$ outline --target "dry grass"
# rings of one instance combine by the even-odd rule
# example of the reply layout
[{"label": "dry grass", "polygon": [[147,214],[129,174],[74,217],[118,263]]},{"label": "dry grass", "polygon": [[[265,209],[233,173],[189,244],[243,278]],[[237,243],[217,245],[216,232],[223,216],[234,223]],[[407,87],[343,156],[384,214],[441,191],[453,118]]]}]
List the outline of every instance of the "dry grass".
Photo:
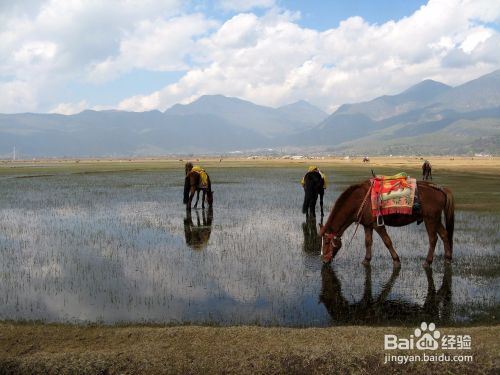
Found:
[{"label": "dry grass", "polygon": [[[170,374],[178,373],[187,374],[316,374],[357,373],[361,374],[416,373],[455,373],[460,374],[499,373],[499,342],[500,326],[449,328],[440,329],[446,334],[469,334],[472,338],[472,351],[448,351],[449,354],[473,354],[474,360],[470,363],[436,363],[384,364],[383,336],[387,333],[397,334],[406,337],[413,332],[410,328],[378,327],[342,327],[298,329],[250,327],[199,327],[193,326],[171,327],[80,327],[61,325],[39,325],[2,323],[0,327],[0,374]],[[418,354],[418,351],[407,351],[401,354]]]}]

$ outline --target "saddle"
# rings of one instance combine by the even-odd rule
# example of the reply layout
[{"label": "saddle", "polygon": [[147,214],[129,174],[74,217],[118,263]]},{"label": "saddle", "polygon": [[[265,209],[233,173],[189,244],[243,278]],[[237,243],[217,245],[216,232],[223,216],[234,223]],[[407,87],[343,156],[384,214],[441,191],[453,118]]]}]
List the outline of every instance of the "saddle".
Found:
[{"label": "saddle", "polygon": [[190,170],[193,172],[195,172],[199,174],[200,176],[200,183],[199,188],[208,188],[208,175],[205,171],[204,169],[203,169],[199,166],[192,166],[194,167]]},{"label": "saddle", "polygon": [[370,180],[372,185],[371,195],[372,213],[373,217],[377,217],[377,222],[383,222],[380,217],[385,215],[394,214],[404,214],[411,215],[413,211],[416,187],[416,179],[409,177],[405,172],[390,176],[386,176],[380,175],[375,177]]}]

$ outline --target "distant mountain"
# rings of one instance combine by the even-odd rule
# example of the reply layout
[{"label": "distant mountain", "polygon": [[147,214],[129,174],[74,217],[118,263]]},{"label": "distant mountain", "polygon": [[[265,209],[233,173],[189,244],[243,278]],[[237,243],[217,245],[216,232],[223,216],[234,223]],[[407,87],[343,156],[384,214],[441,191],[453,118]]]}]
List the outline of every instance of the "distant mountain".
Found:
[{"label": "distant mountain", "polygon": [[492,72],[442,93],[434,100],[438,104],[440,108],[453,109],[461,112],[465,112],[488,108],[500,107],[500,69]]},{"label": "distant mountain", "polygon": [[184,115],[213,115],[221,118],[235,126],[252,130],[269,137],[297,132],[311,128],[327,116],[327,114],[304,101],[295,103],[278,109],[259,105],[241,99],[219,95],[206,95],[187,105],[177,104],[172,107],[165,112],[166,114],[183,116]]},{"label": "distant mountain", "polygon": [[115,111],[85,111],[76,115],[34,114],[0,115],[0,155],[9,155],[14,145],[21,156],[69,156],[80,157],[91,156],[152,155],[174,153],[219,152],[268,146],[268,139],[254,131],[237,127],[216,116],[210,115],[170,115],[155,111],[142,113]]},{"label": "distant mountain", "polygon": [[494,72],[454,88],[431,80],[427,80],[413,86],[397,95],[380,97],[368,102],[344,105],[314,128],[287,138],[284,143],[295,147],[316,145],[333,152],[354,153],[375,153],[382,154],[420,152],[447,154],[483,152],[495,154],[500,154],[500,69]]},{"label": "distant mountain", "polygon": [[301,100],[294,103],[277,108],[279,112],[285,115],[289,122],[294,122],[302,124],[302,128],[310,128],[312,123],[316,125],[328,117],[327,113],[312,105],[306,101]]},{"label": "distant mountain", "polygon": [[347,114],[360,113],[365,115],[376,121],[382,120],[388,118],[413,110],[426,106],[434,102],[435,98],[453,89],[449,86],[432,80],[426,80],[413,86],[399,94],[390,96],[386,95],[367,102],[355,104],[347,104],[340,107],[335,114]]},{"label": "distant mountain", "polygon": [[175,153],[218,153],[255,150],[267,148],[296,149],[355,154],[399,154],[420,153],[443,154],[467,154],[479,152],[500,154],[500,69],[456,87],[451,87],[432,80],[423,81],[396,95],[382,96],[367,102],[343,105],[329,116],[304,100],[277,108],[262,106],[244,100],[217,95],[203,96],[188,105],[176,105],[164,112],[86,111],[74,115],[44,114],[0,114],[0,157],[10,157],[14,146],[21,157],[60,157],[157,155]]}]

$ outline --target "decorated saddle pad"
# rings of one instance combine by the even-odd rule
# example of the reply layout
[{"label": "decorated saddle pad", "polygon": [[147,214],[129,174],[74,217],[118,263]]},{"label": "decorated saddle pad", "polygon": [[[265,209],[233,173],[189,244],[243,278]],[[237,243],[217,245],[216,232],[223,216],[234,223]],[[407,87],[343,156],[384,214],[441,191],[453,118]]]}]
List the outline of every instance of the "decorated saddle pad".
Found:
[{"label": "decorated saddle pad", "polygon": [[378,176],[375,178],[371,179],[372,185],[371,197],[372,209],[372,215],[376,216],[392,214],[412,214],[412,210],[414,202],[416,185],[416,179],[411,178],[405,173],[401,173],[391,176]]},{"label": "decorated saddle pad", "polygon": [[200,181],[200,188],[207,188],[208,186],[208,176],[206,172],[199,166],[193,166],[192,170],[190,171],[193,171],[199,174],[201,178]]}]

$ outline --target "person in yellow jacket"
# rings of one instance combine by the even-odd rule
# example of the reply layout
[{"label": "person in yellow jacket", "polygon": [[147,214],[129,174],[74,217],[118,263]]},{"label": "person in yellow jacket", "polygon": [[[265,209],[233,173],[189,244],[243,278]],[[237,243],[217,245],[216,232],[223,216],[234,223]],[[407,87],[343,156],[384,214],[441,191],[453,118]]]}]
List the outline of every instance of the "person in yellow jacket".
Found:
[{"label": "person in yellow jacket", "polygon": [[323,205],[323,199],[324,193],[327,187],[327,178],[325,174],[319,170],[318,166],[309,166],[308,171],[304,176],[301,181],[305,194],[303,206],[302,213],[315,215],[315,208],[318,196],[319,194],[320,200],[321,214],[322,218],[324,216]]}]

